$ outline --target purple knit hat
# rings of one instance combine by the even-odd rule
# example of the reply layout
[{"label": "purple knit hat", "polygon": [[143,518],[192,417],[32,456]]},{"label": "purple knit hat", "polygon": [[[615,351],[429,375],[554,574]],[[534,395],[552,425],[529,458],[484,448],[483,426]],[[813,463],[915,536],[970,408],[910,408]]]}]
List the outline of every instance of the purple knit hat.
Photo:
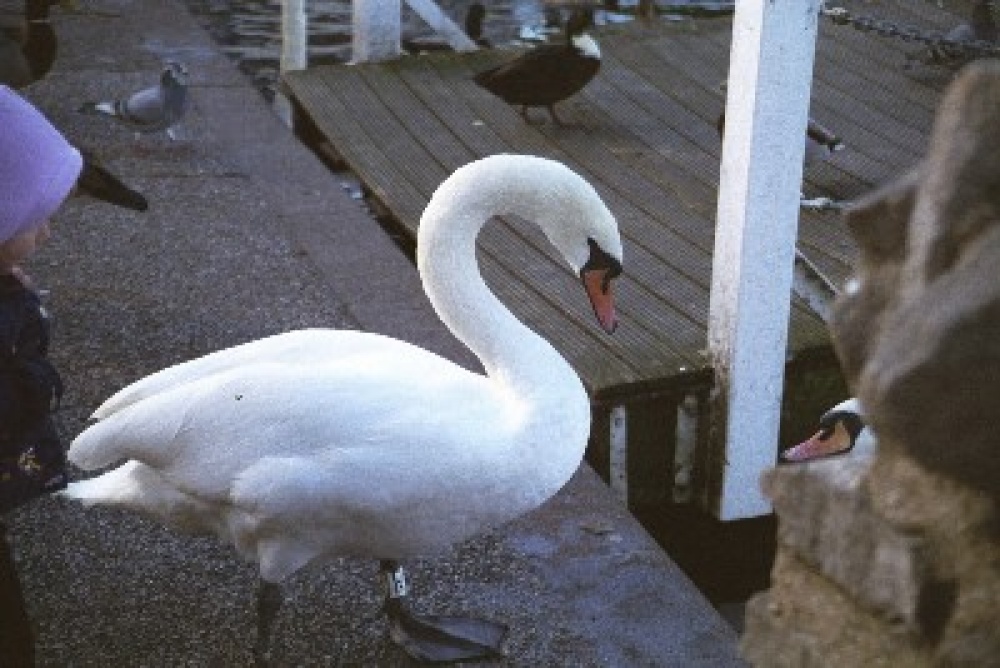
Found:
[{"label": "purple knit hat", "polygon": [[61,205],[74,187],[82,167],[82,157],[37,109],[6,86],[0,86],[0,243],[47,220]]}]

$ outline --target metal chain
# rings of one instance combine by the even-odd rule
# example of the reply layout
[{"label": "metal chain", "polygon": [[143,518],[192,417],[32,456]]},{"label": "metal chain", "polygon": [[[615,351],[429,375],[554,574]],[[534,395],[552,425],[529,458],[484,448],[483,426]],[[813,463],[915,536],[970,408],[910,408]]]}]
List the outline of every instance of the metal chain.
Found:
[{"label": "metal chain", "polygon": [[898,38],[908,42],[917,42],[925,44],[934,49],[942,49],[954,57],[964,55],[972,58],[989,57],[1000,57],[1000,46],[995,43],[981,40],[967,41],[949,38],[939,31],[922,31],[911,26],[901,25],[891,21],[870,16],[852,14],[844,7],[829,7],[824,3],[820,10],[821,15],[829,19],[838,25],[849,25],[862,32],[874,32],[881,36]]}]

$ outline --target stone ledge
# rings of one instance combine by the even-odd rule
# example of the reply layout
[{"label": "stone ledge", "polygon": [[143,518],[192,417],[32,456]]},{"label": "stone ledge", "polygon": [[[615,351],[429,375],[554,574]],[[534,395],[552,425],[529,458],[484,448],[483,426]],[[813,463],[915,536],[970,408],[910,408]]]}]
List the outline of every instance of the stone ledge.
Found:
[{"label": "stone ledge", "polygon": [[767,472],[762,483],[765,493],[772,501],[779,517],[778,542],[831,581],[857,597],[859,603],[877,614],[915,628],[920,626],[921,605],[935,585],[931,572],[929,548],[926,538],[921,534],[900,529],[876,513],[865,483],[871,460],[859,458],[842,458],[812,464],[781,467]]},{"label": "stone ledge", "polygon": [[782,667],[804,666],[845,667],[906,666],[910,668],[922,668],[933,664],[927,648],[922,645],[919,635],[859,607],[841,588],[815,572],[810,565],[800,560],[786,548],[781,547],[776,558],[771,589],[754,597],[747,605],[745,631],[741,643],[741,654],[755,666]]}]

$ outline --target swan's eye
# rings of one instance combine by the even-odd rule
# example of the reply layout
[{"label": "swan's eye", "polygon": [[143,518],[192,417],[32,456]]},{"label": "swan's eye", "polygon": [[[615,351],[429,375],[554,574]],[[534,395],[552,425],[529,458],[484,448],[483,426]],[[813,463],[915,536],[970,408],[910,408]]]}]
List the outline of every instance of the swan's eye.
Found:
[{"label": "swan's eye", "polygon": [[619,261],[601,248],[597,242],[588,237],[588,245],[590,249],[590,254],[588,260],[583,266],[580,271],[581,276],[590,271],[601,271],[603,276],[601,287],[602,292],[607,293],[610,288],[611,281],[622,273],[622,265]]}]

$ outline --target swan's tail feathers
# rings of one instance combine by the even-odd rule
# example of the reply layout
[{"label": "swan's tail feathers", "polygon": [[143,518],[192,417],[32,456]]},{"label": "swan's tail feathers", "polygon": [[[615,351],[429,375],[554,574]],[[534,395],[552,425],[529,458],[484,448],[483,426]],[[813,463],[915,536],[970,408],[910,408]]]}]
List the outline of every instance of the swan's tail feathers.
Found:
[{"label": "swan's tail feathers", "polygon": [[128,456],[117,443],[116,434],[108,434],[108,422],[98,422],[90,426],[78,435],[71,443],[67,455],[68,460],[78,467],[86,471],[91,471],[106,467]]},{"label": "swan's tail feathers", "polygon": [[132,506],[141,497],[142,481],[144,474],[143,469],[149,469],[138,462],[128,461],[117,468],[95,477],[70,483],[66,489],[58,493],[59,496],[77,501],[86,506],[100,505],[121,506]]},{"label": "swan's tail feathers", "polygon": [[166,415],[156,414],[158,406],[142,402],[89,426],[72,441],[67,456],[70,461],[81,469],[91,471],[107,467],[128,459],[139,460],[155,468],[166,466],[176,455],[178,433],[184,429],[184,415],[181,409]]},{"label": "swan's tail feathers", "polygon": [[125,508],[160,522],[176,530],[189,533],[219,533],[221,522],[219,512],[213,512],[211,505],[174,487],[152,468],[136,461],[128,461],[120,466],[96,477],[70,483],[66,489],[57,494],[61,497],[79,502],[86,506],[105,506]]}]

